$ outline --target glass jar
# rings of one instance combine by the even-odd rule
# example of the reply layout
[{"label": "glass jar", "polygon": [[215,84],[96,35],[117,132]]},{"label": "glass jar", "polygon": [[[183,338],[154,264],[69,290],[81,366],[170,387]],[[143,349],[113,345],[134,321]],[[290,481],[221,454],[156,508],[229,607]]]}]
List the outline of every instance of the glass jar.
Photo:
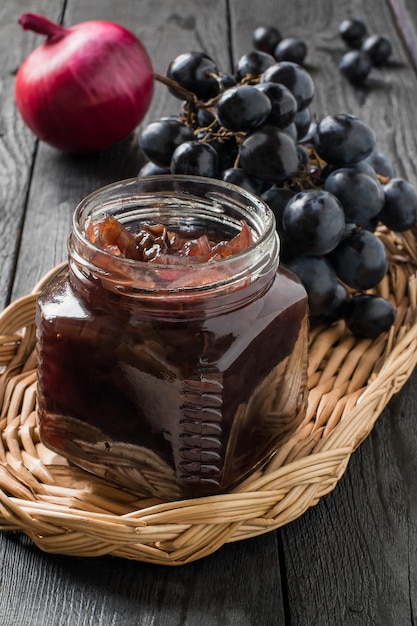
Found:
[{"label": "glass jar", "polygon": [[[269,457],[293,434],[305,415],[306,397],[308,325],[307,294],[297,278],[279,264],[279,241],[272,212],[259,198],[236,186],[209,178],[164,175],[121,181],[93,192],[76,207],[69,242],[69,267],[54,278],[43,291],[37,301],[38,361],[38,412],[41,440],[45,445],[86,470],[138,492],[169,500],[216,494],[229,490]],[[243,219],[252,230],[254,241],[248,248],[216,261],[169,265],[128,259],[99,247],[87,236],[88,225],[111,215],[128,229],[137,230],[144,224],[161,224],[191,236],[205,234],[217,241],[234,238],[241,230]]]}]

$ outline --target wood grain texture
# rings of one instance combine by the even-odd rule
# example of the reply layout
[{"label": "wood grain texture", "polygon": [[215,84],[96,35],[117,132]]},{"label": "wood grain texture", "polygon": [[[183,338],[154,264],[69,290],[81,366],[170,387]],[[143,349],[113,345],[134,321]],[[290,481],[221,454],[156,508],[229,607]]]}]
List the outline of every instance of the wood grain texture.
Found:
[{"label": "wood grain texture", "polygon": [[397,24],[399,31],[409,55],[410,61],[416,71],[417,71],[417,32],[416,28],[417,20],[417,4],[412,0],[389,0],[390,6],[393,14],[393,18]]},{"label": "wood grain texture", "polygon": [[[417,379],[415,374],[377,422],[376,428],[351,459],[346,473],[334,491],[300,518],[277,533],[226,546],[207,559],[174,569],[108,558],[79,559],[43,554],[21,535],[0,535],[0,626],[137,626],[392,626],[416,624],[417,574],[417,497],[415,481],[417,466]],[[251,47],[252,30],[259,24],[276,24],[283,34],[301,36],[309,45],[307,64],[318,90],[311,109],[318,118],[326,113],[351,112],[368,122],[376,132],[380,149],[389,153],[401,175],[416,183],[416,156],[417,118],[414,113],[416,79],[399,25],[394,19],[391,5],[401,0],[344,1],[340,0],[264,0],[255,4],[236,0],[193,1],[153,0],[38,0],[31,9],[57,20],[66,4],[64,22],[69,25],[86,19],[105,18],[125,24],[141,37],[149,51],[156,71],[163,73],[171,58],[187,49],[206,50],[225,71],[231,68],[230,51],[235,61]],[[0,300],[3,305],[10,292],[13,298],[26,293],[44,272],[66,257],[66,242],[75,205],[89,192],[111,181],[136,175],[142,161],[135,132],[122,143],[97,155],[79,157],[64,155],[36,141],[15,112],[12,95],[13,71],[41,38],[22,31],[16,24],[22,8],[13,0],[3,0],[0,7],[1,96],[0,179]],[[394,47],[393,60],[387,68],[374,70],[365,88],[354,88],[341,77],[337,66],[344,49],[336,33],[339,22],[353,14],[364,18],[371,32],[390,34]],[[178,111],[179,102],[158,84],[147,120]],[[403,0],[411,21],[410,32],[415,33],[417,15],[414,0]],[[11,282],[16,263],[15,282]]]},{"label": "wood grain texture", "polygon": [[[0,67],[0,225],[0,306],[4,307],[8,300],[11,281],[17,256],[21,229],[24,218],[26,197],[30,183],[32,166],[36,148],[36,140],[24,124],[16,110],[14,98],[14,84],[16,71],[29,52],[34,43],[35,36],[24,32],[17,21],[23,9],[16,3],[5,2],[0,4],[0,22],[1,26],[0,53],[1,62]],[[59,19],[63,3],[55,0],[41,0],[37,3],[40,12],[49,13],[53,19]]]},{"label": "wood grain texture", "polygon": [[393,626],[397,624],[414,624],[417,594],[416,563],[417,528],[416,509],[417,495],[414,478],[417,467],[415,448],[417,433],[414,393],[417,378],[415,373],[401,393],[395,398],[379,419],[373,432],[352,457],[346,473],[334,491],[316,507],[309,510],[306,515],[282,530],[288,591],[292,625],[341,624],[351,626],[359,624]]},{"label": "wood grain texture", "polygon": [[276,550],[276,537],[271,534],[260,539],[228,545],[206,559],[178,568],[150,565],[108,557],[83,559],[41,554],[25,538],[8,536],[2,542],[2,567],[4,572],[0,605],[0,625],[39,626],[110,626],[143,626],[214,626],[251,626],[257,624],[270,625],[284,623],[280,593],[280,575],[276,559],[270,557]]}]

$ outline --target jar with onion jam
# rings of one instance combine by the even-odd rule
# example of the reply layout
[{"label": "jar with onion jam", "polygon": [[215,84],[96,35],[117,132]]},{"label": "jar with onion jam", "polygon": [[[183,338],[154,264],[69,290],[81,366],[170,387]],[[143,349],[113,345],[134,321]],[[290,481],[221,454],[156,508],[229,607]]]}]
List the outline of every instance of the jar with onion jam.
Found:
[{"label": "jar with onion jam", "polygon": [[308,323],[307,293],[296,277],[279,264],[279,241],[272,212],[259,198],[234,185],[207,178],[163,175],[121,181],[93,192],[75,209],[69,243],[69,265],[46,286],[37,301],[38,411],[41,442],[87,471],[137,492],[168,500],[198,497],[226,492],[272,456],[299,426],[306,412]]}]

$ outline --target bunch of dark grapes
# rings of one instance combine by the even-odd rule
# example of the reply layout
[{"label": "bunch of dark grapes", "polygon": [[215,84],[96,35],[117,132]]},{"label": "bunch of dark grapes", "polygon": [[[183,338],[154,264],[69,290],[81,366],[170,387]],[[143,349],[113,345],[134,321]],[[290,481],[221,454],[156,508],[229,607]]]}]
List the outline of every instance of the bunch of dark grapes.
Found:
[{"label": "bunch of dark grapes", "polygon": [[382,34],[376,34],[370,35],[366,24],[362,19],[353,17],[345,20],[339,26],[339,35],[348,49],[343,55],[339,64],[339,68],[341,72],[350,82],[359,84],[364,82],[370,73],[373,67],[380,67],[386,65],[392,54],[392,45],[389,37]]},{"label": "bunch of dark grapes", "polygon": [[396,175],[393,164],[385,154],[377,151],[375,135],[371,128],[355,116],[348,114],[327,115],[318,121],[313,120],[310,106],[314,96],[314,83],[306,69],[294,60],[278,60],[274,57],[282,39],[274,27],[254,31],[255,49],[239,58],[233,74],[222,72],[208,55],[202,52],[185,52],[171,61],[165,77],[156,75],[182,103],[178,115],[151,122],[140,133],[140,146],[148,161],[138,175],[169,173],[212,177],[238,185],[260,196],[273,211],[281,243],[281,259],[302,281],[308,294],[311,319],[328,324],[343,318],[354,335],[373,338],[390,327],[396,316],[391,303],[374,292],[388,270],[387,251],[376,233],[379,224],[400,232],[409,229],[417,221],[417,191],[410,183]]}]

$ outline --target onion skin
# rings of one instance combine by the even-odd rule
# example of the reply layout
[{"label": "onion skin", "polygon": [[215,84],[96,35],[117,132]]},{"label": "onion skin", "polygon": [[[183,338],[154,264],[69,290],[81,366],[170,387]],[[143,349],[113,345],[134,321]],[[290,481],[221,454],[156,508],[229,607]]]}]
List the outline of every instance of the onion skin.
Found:
[{"label": "onion skin", "polygon": [[146,50],[138,38],[126,28],[112,22],[101,20],[87,21],[68,28],[53,23],[43,16],[32,14],[23,14],[19,21],[24,28],[47,35],[46,41],[32,52],[21,65],[17,73],[15,83],[15,103],[24,121],[37,137],[61,151],[79,153],[92,152],[107,148],[128,136],[144,117],[152,101],[154,82],[152,66]]}]

